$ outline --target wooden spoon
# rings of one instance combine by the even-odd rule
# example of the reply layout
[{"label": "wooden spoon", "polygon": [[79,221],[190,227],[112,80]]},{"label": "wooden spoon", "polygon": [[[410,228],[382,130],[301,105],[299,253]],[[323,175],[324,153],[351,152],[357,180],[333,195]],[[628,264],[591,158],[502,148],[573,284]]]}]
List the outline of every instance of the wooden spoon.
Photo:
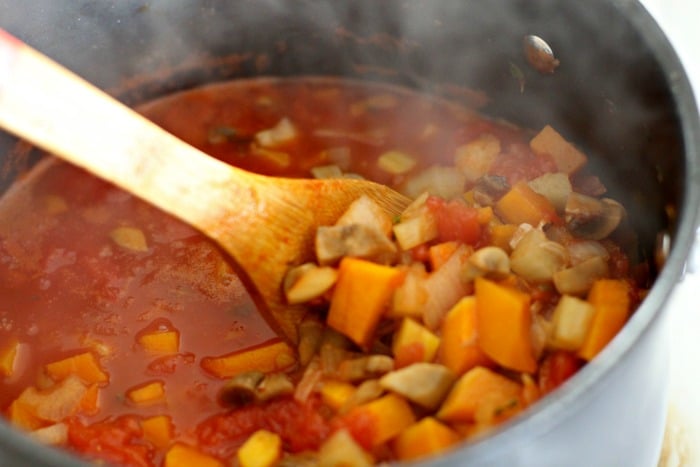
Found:
[{"label": "wooden spoon", "polygon": [[296,341],[298,324],[304,311],[285,305],[281,288],[282,281],[289,266],[313,259],[312,246],[316,227],[333,223],[352,201],[366,194],[393,215],[398,214],[408,203],[407,198],[382,185],[366,181],[346,179],[315,180],[268,177],[238,169],[211,157],[183,142],[19,40],[0,30],[0,127],[130,192],[195,227],[215,241],[230,254],[247,275],[267,308],[273,325],[292,341]]}]

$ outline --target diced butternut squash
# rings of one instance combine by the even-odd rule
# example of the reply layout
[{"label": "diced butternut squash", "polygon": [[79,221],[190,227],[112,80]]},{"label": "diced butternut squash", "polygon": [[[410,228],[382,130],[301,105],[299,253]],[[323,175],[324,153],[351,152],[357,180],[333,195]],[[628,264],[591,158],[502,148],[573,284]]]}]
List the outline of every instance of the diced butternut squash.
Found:
[{"label": "diced butternut squash", "polygon": [[173,438],[173,425],[169,416],[163,415],[152,416],[141,421],[141,426],[143,433],[143,438],[155,446],[156,448],[163,449],[169,445]]},{"label": "diced butternut squash", "polygon": [[15,369],[15,364],[20,346],[18,339],[13,339],[0,349],[0,376],[12,376]]},{"label": "diced butternut squash", "polygon": [[201,365],[207,371],[220,378],[229,378],[241,373],[249,371],[259,371],[265,373],[280,371],[287,369],[296,363],[295,350],[282,340],[276,339],[264,344],[220,357],[207,357],[202,359]]},{"label": "diced butternut squash", "polygon": [[55,381],[60,381],[71,375],[75,375],[88,384],[108,381],[109,377],[100,367],[94,355],[89,351],[45,365],[45,369],[47,374]]},{"label": "diced butternut squash", "polygon": [[518,226],[514,224],[498,224],[490,226],[489,231],[491,244],[500,248],[507,252],[511,251],[510,243],[513,236],[518,229]]},{"label": "diced butternut squash", "polygon": [[456,374],[460,375],[472,368],[479,365],[488,365],[489,359],[478,344],[477,333],[477,321],[476,300],[474,296],[463,297],[447,314],[442,324],[441,342],[438,352],[438,360]]},{"label": "diced butternut squash", "polygon": [[13,401],[7,410],[7,417],[12,424],[27,431],[32,431],[47,425],[47,423],[37,416],[35,410],[18,398]]},{"label": "diced butternut squash", "polygon": [[92,383],[87,387],[84,395],[80,402],[79,411],[83,413],[88,415],[92,415],[96,414],[99,408],[99,383]]},{"label": "diced butternut squash", "polygon": [[137,339],[138,343],[147,351],[154,354],[168,354],[177,353],[179,350],[179,332],[175,330],[169,330],[165,331],[156,331],[140,335]]},{"label": "diced butternut squash", "polygon": [[433,361],[440,343],[440,338],[423,326],[410,318],[404,318],[398,330],[394,336],[392,344],[392,349],[395,359],[395,366],[399,368],[418,362],[428,362]]},{"label": "diced butternut squash", "polygon": [[328,406],[336,411],[340,410],[356,391],[355,386],[349,383],[331,380],[323,382],[320,392],[323,402]]},{"label": "diced butternut squash", "polygon": [[162,402],[165,400],[165,388],[163,382],[159,381],[154,381],[128,390],[126,394],[128,399],[135,404],[150,404]]},{"label": "diced butternut squash", "polygon": [[447,241],[449,242],[444,242],[431,246],[428,251],[432,270],[436,270],[446,263],[452,255],[457,249],[459,245],[456,241]]},{"label": "diced butternut squash", "polygon": [[571,174],[577,171],[586,164],[588,158],[572,144],[562,137],[563,136],[550,126],[546,125],[530,142],[530,147],[536,154],[543,155],[549,155],[554,161],[559,172]]},{"label": "diced butternut squash", "polygon": [[488,423],[514,413],[521,405],[522,385],[484,367],[476,367],[463,375],[456,383],[438,412],[437,417],[443,421],[452,422],[469,422]]},{"label": "diced butternut squash", "polygon": [[345,257],[340,263],[338,279],[332,296],[331,303],[327,318],[327,324],[332,328],[345,335],[361,346],[366,346],[372,337],[380,318],[394,291],[403,279],[404,271],[400,269],[377,264],[363,260],[349,257]]},{"label": "diced butternut squash", "polygon": [[541,222],[550,222],[558,219],[555,208],[550,201],[530,188],[525,181],[517,182],[496,204],[495,207],[497,213],[505,223],[514,224],[518,225],[524,223],[534,226],[538,226]]},{"label": "diced butternut squash", "polygon": [[392,442],[394,452],[399,460],[412,460],[438,454],[456,443],[460,440],[460,436],[453,430],[439,421],[432,417],[426,417],[399,434],[397,438]]},{"label": "diced butternut squash", "polygon": [[621,280],[607,279],[601,279],[594,283],[589,293],[587,301],[594,307],[595,312],[586,338],[578,353],[579,356],[587,360],[591,360],[608,344],[623,327],[629,317],[630,309],[629,287],[627,283]]},{"label": "diced butternut squash", "polygon": [[475,282],[475,289],[477,316],[477,329],[479,345],[486,355],[504,367],[523,372],[533,373],[537,368],[531,336],[532,320],[530,309],[530,296],[513,288],[501,285],[487,279],[477,278]]},{"label": "diced butternut squash", "polygon": [[279,435],[266,430],[258,430],[248,438],[238,451],[237,456],[241,467],[273,467],[281,457],[282,453],[282,441]]},{"label": "diced butternut squash", "polygon": [[410,406],[406,400],[400,396],[393,394],[388,394],[374,401],[354,407],[346,416],[348,420],[357,419],[362,419],[370,422],[364,428],[371,430],[369,437],[373,446],[378,446],[393,438],[415,422],[415,416]]},{"label": "diced butternut squash", "polygon": [[163,466],[166,467],[223,467],[225,464],[216,458],[206,454],[193,447],[180,443],[175,443],[167,452],[164,458]]}]

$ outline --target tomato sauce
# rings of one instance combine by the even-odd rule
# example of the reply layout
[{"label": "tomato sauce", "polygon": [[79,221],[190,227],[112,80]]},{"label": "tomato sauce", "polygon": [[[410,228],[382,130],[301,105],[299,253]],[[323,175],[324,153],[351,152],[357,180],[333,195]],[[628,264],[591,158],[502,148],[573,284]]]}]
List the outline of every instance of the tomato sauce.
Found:
[{"label": "tomato sauce", "polygon": [[[69,433],[63,446],[90,459],[126,465],[161,465],[167,446],[157,446],[144,435],[143,420],[165,414],[172,425],[171,443],[184,443],[224,462],[232,457],[249,435],[262,428],[279,434],[286,452],[297,453],[317,449],[333,430],[347,428],[361,445],[372,447],[366,416],[332,420],[324,402],[315,395],[301,401],[291,396],[241,408],[224,408],[217,397],[226,380],[205,369],[201,362],[258,346],[276,337],[227,258],[215,244],[196,231],[117,188],[65,163],[47,158],[0,200],[0,352],[19,342],[10,370],[0,374],[0,407],[11,420],[12,403],[28,388],[46,389],[54,383],[44,370],[47,364],[87,352],[93,355],[109,380],[99,382],[98,410],[77,412],[64,420]],[[261,79],[214,85],[157,100],[139,108],[144,115],[178,137],[229,164],[264,174],[309,178],[314,168],[330,165],[400,189],[409,178],[405,172],[390,173],[377,166],[376,159],[391,149],[415,158],[414,174],[435,165],[451,165],[457,148],[487,132],[498,137],[505,157],[496,160],[488,172],[503,176],[511,185],[556,169],[551,158],[535,155],[527,144],[533,133],[482,118],[474,113],[441,100],[390,87],[310,78],[285,80]],[[439,240],[479,245],[488,239],[475,208],[435,198],[428,203],[438,219]],[[581,363],[564,352],[549,357],[542,369],[542,391],[549,392],[576,371]],[[278,127],[284,118],[294,123],[295,138],[282,138],[263,148],[256,139],[261,131]],[[152,403],[136,403],[128,394],[149,382],[164,389],[165,396]],[[611,247],[616,277],[628,274],[625,254]],[[176,335],[175,341],[158,341],[159,351],[143,344],[144,337],[156,334]],[[412,249],[414,259],[423,261],[429,254],[425,244]],[[552,295],[545,292],[538,300],[549,303]],[[288,371],[297,381],[299,367]]]}]

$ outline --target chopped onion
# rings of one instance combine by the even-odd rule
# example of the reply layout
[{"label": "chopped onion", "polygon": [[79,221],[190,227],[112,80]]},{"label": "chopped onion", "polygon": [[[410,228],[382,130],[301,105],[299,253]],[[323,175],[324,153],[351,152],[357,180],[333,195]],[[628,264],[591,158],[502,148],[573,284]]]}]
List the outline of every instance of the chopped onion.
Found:
[{"label": "chopped onion", "polygon": [[297,130],[291,121],[285,117],[280,120],[274,127],[259,132],[255,134],[255,141],[261,146],[271,148],[277,147],[290,142],[297,138]]},{"label": "chopped onion", "polygon": [[402,191],[411,198],[415,198],[419,195],[426,191],[431,194],[436,195],[448,200],[463,195],[466,181],[466,176],[459,170],[453,167],[441,166],[435,166],[430,167],[418,174],[410,178],[406,183]]},{"label": "chopped onion", "polygon": [[583,300],[567,295],[562,295],[554,311],[552,319],[553,326],[548,344],[552,347],[568,350],[576,350],[580,348],[584,341],[593,318],[595,311],[594,307],[589,303]]},{"label": "chopped onion", "polygon": [[343,173],[339,166],[335,165],[326,165],[322,166],[318,166],[311,168],[311,172],[315,179],[328,179],[341,178],[343,177]]}]

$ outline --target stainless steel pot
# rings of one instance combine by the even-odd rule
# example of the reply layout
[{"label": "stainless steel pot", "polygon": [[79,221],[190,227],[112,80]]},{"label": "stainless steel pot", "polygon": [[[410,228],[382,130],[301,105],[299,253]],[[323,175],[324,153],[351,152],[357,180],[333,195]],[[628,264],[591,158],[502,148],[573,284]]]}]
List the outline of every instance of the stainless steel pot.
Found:
[{"label": "stainless steel pot", "polygon": [[[540,402],[533,410],[478,443],[466,445],[433,462],[437,465],[503,466],[655,466],[665,421],[668,349],[665,304],[684,271],[698,221],[700,126],[690,87],[675,52],[647,12],[634,0],[489,0],[445,0],[438,2],[413,0],[307,1],[239,0],[230,2],[173,0],[0,0],[0,26],[131,104],[213,80],[262,75],[331,74],[394,82],[472,102],[488,96],[483,112],[534,128],[550,123],[586,149],[613,196],[627,206],[633,226],[639,233],[639,254],[652,258],[659,232],[669,234],[672,250],[647,299],[609,347],[557,392]],[[0,465],[77,465],[78,459],[36,444],[4,423],[0,423]],[[34,153],[18,149],[15,139],[0,133],[0,193],[35,161]],[[528,66],[522,51],[522,37],[528,34],[540,35],[551,45],[561,64],[553,75],[543,75]]]}]

